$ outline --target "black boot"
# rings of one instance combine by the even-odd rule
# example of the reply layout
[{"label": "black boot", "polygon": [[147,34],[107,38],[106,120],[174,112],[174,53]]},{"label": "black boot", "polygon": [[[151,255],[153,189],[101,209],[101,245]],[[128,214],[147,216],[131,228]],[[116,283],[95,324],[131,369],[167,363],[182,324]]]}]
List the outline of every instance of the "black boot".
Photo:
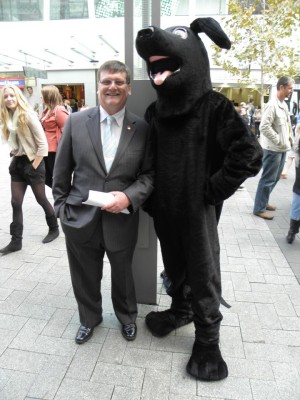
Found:
[{"label": "black boot", "polygon": [[294,240],[296,235],[299,231],[300,221],[298,221],[291,219],[290,222],[290,226],[287,237],[286,238],[288,243],[291,244],[292,244]]},{"label": "black boot", "polygon": [[41,241],[44,243],[48,243],[52,241],[58,237],[59,235],[59,230],[56,216],[54,214],[51,216],[46,218],[47,225],[49,226],[49,231],[45,238]]},{"label": "black boot", "polygon": [[11,241],[7,246],[1,249],[0,248],[0,252],[4,255],[9,254],[9,253],[21,250],[22,246],[22,241],[23,225],[21,224],[16,223],[12,222],[10,225],[10,231],[11,237],[12,235]]}]

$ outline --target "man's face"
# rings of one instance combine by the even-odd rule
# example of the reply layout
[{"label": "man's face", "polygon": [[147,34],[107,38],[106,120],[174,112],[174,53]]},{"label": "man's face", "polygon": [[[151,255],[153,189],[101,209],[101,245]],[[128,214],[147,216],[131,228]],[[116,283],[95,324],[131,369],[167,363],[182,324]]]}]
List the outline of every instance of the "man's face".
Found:
[{"label": "man's face", "polygon": [[33,89],[30,87],[29,88],[28,86],[27,91],[30,96],[33,92]]},{"label": "man's face", "polygon": [[99,102],[102,107],[111,115],[116,113],[122,109],[125,105],[128,97],[131,93],[131,85],[126,83],[126,72],[121,72],[113,73],[109,71],[103,71],[100,76],[98,87],[98,92]]},{"label": "man's face", "polygon": [[290,97],[293,92],[294,84],[292,83],[290,83],[286,86],[282,86],[280,87],[281,89],[283,99],[288,98]]}]

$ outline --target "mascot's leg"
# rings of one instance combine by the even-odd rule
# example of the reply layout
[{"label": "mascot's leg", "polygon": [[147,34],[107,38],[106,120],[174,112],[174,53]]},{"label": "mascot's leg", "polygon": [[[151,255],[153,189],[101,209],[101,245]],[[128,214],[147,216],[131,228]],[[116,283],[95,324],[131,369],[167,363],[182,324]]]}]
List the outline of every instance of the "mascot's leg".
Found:
[{"label": "mascot's leg", "polygon": [[[192,354],[186,368],[188,373],[200,380],[209,381],[217,381],[226,378],[228,374],[227,366],[222,357],[219,346],[219,335],[222,316],[219,310],[220,306],[221,292],[221,284],[218,272],[214,275],[207,275],[203,273],[201,276],[196,277],[196,272],[194,269],[193,279],[191,282],[191,286],[193,298],[192,304],[194,313],[195,335],[195,341],[193,347]],[[218,262],[216,264],[216,271],[218,271]]]},{"label": "mascot's leg", "polygon": [[168,334],[177,328],[181,327],[193,321],[193,313],[191,303],[191,290],[186,284],[186,273],[184,252],[180,237],[181,230],[179,226],[175,226],[174,221],[166,221],[163,214],[160,217],[154,220],[156,229],[160,242],[165,271],[171,283],[167,290],[168,295],[172,296],[172,302],[169,310],[158,312],[150,312],[146,317],[145,321],[148,328],[154,336],[162,337]]}]

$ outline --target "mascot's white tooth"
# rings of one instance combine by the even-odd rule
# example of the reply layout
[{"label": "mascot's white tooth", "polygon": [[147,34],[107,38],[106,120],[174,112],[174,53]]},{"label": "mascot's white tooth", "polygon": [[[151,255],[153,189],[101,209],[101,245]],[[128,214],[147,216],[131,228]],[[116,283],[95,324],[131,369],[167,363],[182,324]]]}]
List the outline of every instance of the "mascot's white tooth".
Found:
[{"label": "mascot's white tooth", "polygon": [[147,35],[147,30],[139,32],[136,42],[137,52],[148,61],[147,49],[156,49],[156,54],[169,52],[180,60],[180,73],[173,73],[171,79],[165,79],[169,76],[167,71],[155,75],[151,83],[157,93],[157,101],[150,105],[145,114],[152,130],[153,142],[155,146],[155,182],[154,189],[148,209],[154,219],[156,231],[160,241],[168,287],[172,298],[171,309],[163,311],[151,312],[144,319],[150,331],[156,336],[164,336],[186,324],[194,322],[195,328],[195,341],[190,359],[186,368],[188,373],[200,380],[215,381],[226,378],[228,374],[227,366],[222,357],[219,346],[219,334],[222,317],[220,310],[220,303],[227,305],[221,296],[221,281],[218,230],[218,221],[221,213],[223,201],[230,197],[247,178],[256,175],[262,166],[262,150],[255,136],[249,132],[230,101],[221,94],[212,90],[208,56],[198,33],[204,32],[220,47],[230,49],[230,42],[217,21],[211,18],[197,18],[189,27],[184,27],[187,33],[185,40],[174,34],[174,27],[164,30],[154,27],[152,35]]}]

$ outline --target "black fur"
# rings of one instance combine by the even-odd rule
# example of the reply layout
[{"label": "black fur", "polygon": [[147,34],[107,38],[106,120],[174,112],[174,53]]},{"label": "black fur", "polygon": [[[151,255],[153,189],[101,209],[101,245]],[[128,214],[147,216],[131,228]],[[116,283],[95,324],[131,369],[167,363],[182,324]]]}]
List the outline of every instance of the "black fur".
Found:
[{"label": "black fur", "polygon": [[187,369],[190,374],[201,380],[218,380],[227,377],[227,367],[219,349],[219,332],[222,316],[219,310],[221,297],[220,252],[217,225],[223,201],[232,195],[245,179],[258,173],[262,164],[262,150],[254,135],[249,132],[230,101],[222,95],[212,90],[207,52],[197,33],[204,32],[221,47],[230,48],[230,41],[217,22],[210,18],[199,18],[192,22],[190,28],[182,26],[163,29],[152,27],[140,31],[136,39],[137,52],[145,60],[152,85],[157,92],[157,101],[150,105],[146,112],[145,117],[151,125],[156,164],[156,174],[155,189],[148,205],[160,243],[166,273],[171,282],[168,293],[172,298],[171,310],[163,313],[151,313],[146,319],[148,327],[155,336],[161,336],[190,321],[192,316],[196,330],[195,344]]}]

